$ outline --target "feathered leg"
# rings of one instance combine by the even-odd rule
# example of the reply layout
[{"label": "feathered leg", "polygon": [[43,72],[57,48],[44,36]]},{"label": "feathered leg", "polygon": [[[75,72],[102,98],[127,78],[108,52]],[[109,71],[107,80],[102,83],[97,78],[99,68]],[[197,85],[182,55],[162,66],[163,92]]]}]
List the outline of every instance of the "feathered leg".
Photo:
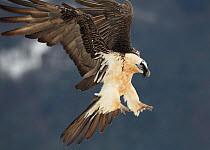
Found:
[{"label": "feathered leg", "polygon": [[147,109],[148,110],[152,110],[153,108],[154,107],[145,104],[141,102],[140,103],[139,97],[135,89],[132,84],[129,84],[125,93],[124,94],[124,99],[126,103],[127,101],[128,108],[132,111],[133,111],[136,116],[139,116],[140,112],[142,112],[142,111]]}]

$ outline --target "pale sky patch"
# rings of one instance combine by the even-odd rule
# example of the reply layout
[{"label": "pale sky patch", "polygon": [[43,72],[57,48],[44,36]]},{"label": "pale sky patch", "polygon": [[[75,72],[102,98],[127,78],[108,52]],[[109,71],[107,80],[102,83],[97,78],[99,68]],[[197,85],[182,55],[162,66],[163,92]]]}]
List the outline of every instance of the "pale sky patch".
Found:
[{"label": "pale sky patch", "polygon": [[134,12],[135,18],[133,19],[137,18],[135,19],[141,19],[139,20],[146,22],[144,23],[154,24],[158,21],[158,17],[157,14],[154,13],[154,12],[142,10],[135,8],[134,7]]},{"label": "pale sky patch", "polygon": [[49,51],[49,47],[46,46],[46,44],[40,43],[34,40],[35,41],[22,40],[24,41],[17,45],[15,45],[11,48],[7,49],[3,48],[3,49],[0,48],[0,73],[8,76],[16,80],[21,78],[24,74],[30,71],[40,68],[42,64],[42,56]]}]

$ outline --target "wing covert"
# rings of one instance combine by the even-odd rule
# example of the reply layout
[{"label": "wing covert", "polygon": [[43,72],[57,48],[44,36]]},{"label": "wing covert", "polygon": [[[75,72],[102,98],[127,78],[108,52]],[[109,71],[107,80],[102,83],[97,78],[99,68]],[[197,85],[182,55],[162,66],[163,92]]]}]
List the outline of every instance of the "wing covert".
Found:
[{"label": "wing covert", "polygon": [[137,51],[133,49],[131,44],[130,41],[131,25],[133,18],[133,8],[131,3],[127,0],[122,4],[119,3],[114,0],[94,0],[90,1],[84,0],[76,0],[76,2],[82,5],[89,7],[90,8],[81,8],[79,9],[93,16],[93,20],[95,24],[97,29],[104,40],[108,48],[116,52],[128,53],[133,52],[133,53],[137,53]]}]

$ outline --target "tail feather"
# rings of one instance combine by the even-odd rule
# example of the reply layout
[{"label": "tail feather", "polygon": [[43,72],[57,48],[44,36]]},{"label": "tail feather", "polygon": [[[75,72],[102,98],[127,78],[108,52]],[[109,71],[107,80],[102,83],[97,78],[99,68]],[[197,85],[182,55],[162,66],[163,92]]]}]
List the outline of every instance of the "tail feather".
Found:
[{"label": "tail feather", "polygon": [[88,111],[95,106],[100,99],[100,97],[98,96],[96,96],[93,101],[87,109],[78,117],[63,131],[60,137],[61,138],[63,138],[63,143],[67,142],[68,140],[67,147],[71,145],[76,139],[79,136],[77,144],[79,144],[83,141],[84,137],[86,139],[90,139],[96,130],[96,129],[99,125],[99,131],[102,132],[104,131],[105,127],[109,124],[111,124],[113,118],[119,115],[120,109],[117,109],[111,112],[110,112],[103,114],[100,110],[99,112],[99,108],[95,110],[92,114],[88,115],[86,114],[90,113]]},{"label": "tail feather", "polygon": [[107,124],[111,124],[112,122],[113,116],[113,112],[111,112],[108,114],[107,114],[106,118],[107,116],[106,122],[107,120]]},{"label": "tail feather", "polygon": [[100,120],[101,114],[96,114],[96,116],[94,117],[90,127],[87,133],[86,138],[86,139],[90,139],[94,133],[98,125]]},{"label": "tail feather", "polygon": [[85,126],[87,125],[88,121],[89,120],[82,120],[79,124],[79,126],[78,127],[74,127],[76,128],[72,131],[76,131],[74,132],[73,133],[70,140],[67,145],[68,146],[73,143],[78,136],[82,131]]},{"label": "tail feather", "polygon": [[106,115],[104,114],[102,114],[99,127],[99,132],[102,133],[103,133],[104,130],[106,126]]},{"label": "tail feather", "polygon": [[[91,120],[88,122],[87,123],[83,130],[77,143],[78,144],[80,144],[82,142],[86,135],[92,122],[92,120]],[[68,146],[69,146],[69,145],[68,144]]]},{"label": "tail feather", "polygon": [[85,115],[88,110],[92,108],[92,107],[100,98],[95,97],[94,99],[87,109],[79,116],[63,131],[60,137],[61,138],[68,132],[73,128],[71,127],[74,127],[78,122],[79,121],[83,118],[84,118]]}]

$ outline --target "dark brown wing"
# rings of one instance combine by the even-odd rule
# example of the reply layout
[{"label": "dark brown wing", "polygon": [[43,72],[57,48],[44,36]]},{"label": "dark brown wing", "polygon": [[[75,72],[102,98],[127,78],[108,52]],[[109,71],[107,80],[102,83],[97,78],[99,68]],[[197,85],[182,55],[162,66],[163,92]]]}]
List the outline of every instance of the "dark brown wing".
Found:
[{"label": "dark brown wing", "polygon": [[[10,23],[14,23],[25,22],[25,25],[17,29],[5,32],[0,35],[7,36],[24,35],[28,38],[33,39],[38,39],[39,42],[47,43],[48,46],[52,46],[58,43],[61,43],[71,59],[73,60],[79,71],[82,77],[90,71],[93,73],[87,77],[91,77],[91,86],[96,85],[92,82],[94,74],[98,71],[96,71],[100,66],[100,59],[94,58],[97,57],[96,53],[101,52],[106,53],[107,51],[104,42],[101,37],[100,37],[90,16],[85,13],[66,4],[63,4],[63,6],[59,6],[48,3],[38,0],[30,0],[26,1],[20,0],[7,0],[13,3],[28,7],[29,8],[19,8],[0,5],[0,9],[10,12],[20,14],[25,14],[23,16],[0,18],[0,22]],[[86,87],[87,89],[91,87]]]},{"label": "dark brown wing", "polygon": [[122,4],[119,3],[114,0],[95,0],[91,1],[83,0],[76,0],[77,4],[78,3],[91,8],[81,8],[79,9],[93,16],[93,18],[94,22],[100,34],[103,38],[108,48],[116,52],[127,53],[128,53],[132,52],[137,53],[132,47],[132,46],[130,42],[130,30],[133,17],[133,8],[131,3],[127,0]]}]

